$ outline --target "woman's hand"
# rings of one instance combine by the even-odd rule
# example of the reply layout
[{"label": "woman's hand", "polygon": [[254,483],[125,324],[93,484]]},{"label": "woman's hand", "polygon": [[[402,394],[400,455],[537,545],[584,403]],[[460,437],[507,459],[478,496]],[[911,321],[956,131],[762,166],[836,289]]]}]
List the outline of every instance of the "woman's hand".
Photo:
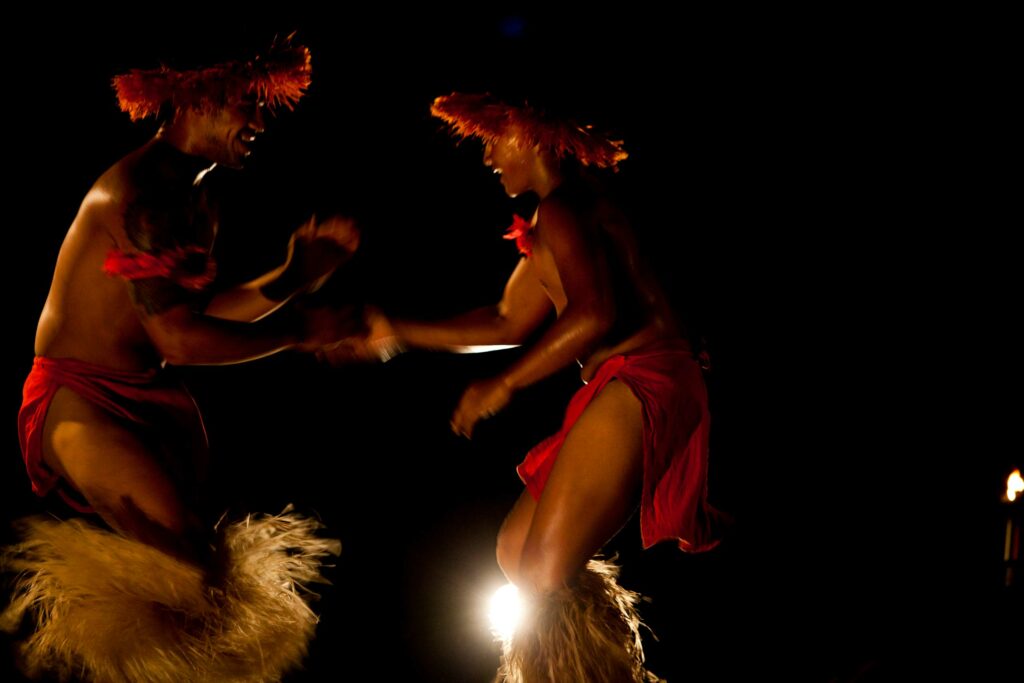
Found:
[{"label": "woman's hand", "polygon": [[453,415],[451,422],[452,432],[470,439],[476,423],[480,420],[492,417],[507,406],[512,397],[513,391],[502,376],[473,383],[466,389]]}]

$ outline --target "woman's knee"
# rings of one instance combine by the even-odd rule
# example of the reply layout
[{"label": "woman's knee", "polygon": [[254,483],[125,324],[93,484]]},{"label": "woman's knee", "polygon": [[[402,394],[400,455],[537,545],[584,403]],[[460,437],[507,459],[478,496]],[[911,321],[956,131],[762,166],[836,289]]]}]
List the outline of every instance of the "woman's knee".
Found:
[{"label": "woman's knee", "polygon": [[500,567],[511,583],[517,583],[520,558],[526,539],[531,527],[536,509],[536,502],[528,491],[524,491],[506,517],[499,531],[496,546],[496,559]]},{"label": "woman's knee", "polygon": [[552,593],[568,585],[583,564],[571,560],[559,548],[549,546],[545,547],[535,543],[526,543],[521,551],[518,567],[518,585],[539,595]]},{"label": "woman's knee", "polygon": [[495,551],[498,565],[510,582],[517,583],[520,556],[522,552],[525,533],[516,526],[510,519],[506,519],[498,533]]}]

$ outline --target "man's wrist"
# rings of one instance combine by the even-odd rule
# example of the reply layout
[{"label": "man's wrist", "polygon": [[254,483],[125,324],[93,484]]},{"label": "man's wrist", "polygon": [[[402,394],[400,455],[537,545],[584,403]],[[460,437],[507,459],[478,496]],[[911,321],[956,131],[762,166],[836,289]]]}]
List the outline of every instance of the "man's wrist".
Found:
[{"label": "man's wrist", "polygon": [[382,362],[386,362],[409,350],[397,335],[382,339],[375,343],[373,347],[378,357]]},{"label": "man's wrist", "polygon": [[275,278],[260,288],[260,294],[272,301],[278,302],[282,302],[288,299],[300,290],[303,285],[294,268],[290,267],[285,267],[281,273]]}]

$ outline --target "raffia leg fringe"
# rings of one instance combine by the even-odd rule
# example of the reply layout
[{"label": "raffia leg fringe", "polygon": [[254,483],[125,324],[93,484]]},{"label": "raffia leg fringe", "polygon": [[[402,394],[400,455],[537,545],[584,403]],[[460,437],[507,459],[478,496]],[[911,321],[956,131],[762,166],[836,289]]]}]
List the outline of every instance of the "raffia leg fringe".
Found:
[{"label": "raffia leg fringe", "polygon": [[61,677],[104,683],[169,683],[194,682],[253,683],[279,680],[284,672],[302,663],[318,619],[307,603],[313,596],[306,584],[325,581],[319,574],[323,557],[340,552],[339,541],[317,537],[318,522],[286,509],[280,516],[253,516],[228,526],[222,536],[227,559],[219,587],[207,586],[200,571],[151,547],[98,528],[80,519],[65,522],[36,518],[21,521],[22,542],[3,551],[4,570],[18,572],[11,603],[0,616],[0,627],[13,633],[25,619],[33,620],[34,631],[19,645],[23,668],[29,676],[49,672]]},{"label": "raffia leg fringe", "polygon": [[541,598],[535,605],[527,608],[529,614],[509,641],[503,642],[502,664],[496,680],[500,683],[647,683],[660,680],[644,668],[644,656],[640,634],[641,621],[635,605],[641,596],[617,585],[618,567],[608,560],[592,559],[573,585]]}]

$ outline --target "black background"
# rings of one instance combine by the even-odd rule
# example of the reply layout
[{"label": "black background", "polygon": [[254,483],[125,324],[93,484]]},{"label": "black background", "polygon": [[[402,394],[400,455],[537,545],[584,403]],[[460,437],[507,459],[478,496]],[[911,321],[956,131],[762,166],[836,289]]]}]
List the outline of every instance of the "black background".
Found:
[{"label": "black background", "polygon": [[[359,258],[322,293],[333,302],[368,300],[395,314],[437,317],[495,301],[518,256],[500,233],[530,200],[506,198],[471,141],[457,146],[428,111],[432,97],[461,89],[552,103],[623,138],[630,155],[616,181],[656,268],[705,332],[713,356],[711,500],[737,519],[732,535],[715,552],[690,557],[665,546],[641,553],[635,521],[611,546],[625,563],[622,582],[650,597],[643,614],[660,640],[647,643],[650,668],[671,680],[912,680],[956,668],[981,681],[1019,623],[1019,604],[1002,587],[1002,482],[1020,458],[1014,319],[1019,267],[1005,240],[1020,218],[1000,211],[1020,158],[1019,119],[999,17],[657,11],[472,13],[441,5],[429,10],[238,11],[216,15],[179,5],[157,22],[97,12],[28,13],[7,44],[8,365],[4,406],[10,420],[1,472],[5,520],[46,509],[28,490],[13,428],[21,384],[31,364],[33,332],[64,233],[94,178],[155,132],[152,123],[131,124],[117,109],[108,79],[129,68],[185,59],[225,59],[294,29],[314,54],[314,83],[296,110],[272,119],[248,170],[217,172],[227,211],[216,251],[226,281],[255,275],[279,262],[289,233],[311,212],[344,211],[360,218],[365,237]],[[239,366],[182,369],[207,421],[224,508],[233,513],[279,510],[289,503],[320,516],[345,547],[317,609],[323,616],[305,668],[287,681],[361,680],[369,669],[388,681],[487,681],[498,661],[483,619],[485,596],[502,581],[492,555],[496,529],[521,489],[513,468],[528,448],[555,428],[577,381],[569,371],[530,388],[468,443],[449,434],[448,417],[467,382],[499,372],[518,351],[474,356],[410,353],[386,365],[330,369],[294,352]]]}]

